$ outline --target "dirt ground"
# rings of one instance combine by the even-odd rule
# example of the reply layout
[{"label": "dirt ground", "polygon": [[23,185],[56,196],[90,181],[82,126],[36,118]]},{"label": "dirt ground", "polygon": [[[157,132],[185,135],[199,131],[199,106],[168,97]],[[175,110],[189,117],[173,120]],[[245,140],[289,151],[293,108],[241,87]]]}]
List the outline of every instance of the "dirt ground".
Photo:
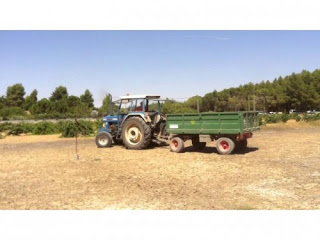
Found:
[{"label": "dirt ground", "polygon": [[309,125],[305,123],[290,122],[286,124],[278,124],[264,127],[249,140],[248,149],[243,152],[227,156],[218,155],[214,143],[209,143],[203,152],[196,152],[188,141],[185,153],[178,154],[170,152],[169,147],[155,147],[142,151],[127,150],[121,146],[100,149],[95,146],[94,138],[80,138],[79,143],[79,160],[75,160],[75,139],[60,139],[58,135],[46,136],[29,136],[7,137],[0,140],[0,209],[320,209],[320,124]]}]

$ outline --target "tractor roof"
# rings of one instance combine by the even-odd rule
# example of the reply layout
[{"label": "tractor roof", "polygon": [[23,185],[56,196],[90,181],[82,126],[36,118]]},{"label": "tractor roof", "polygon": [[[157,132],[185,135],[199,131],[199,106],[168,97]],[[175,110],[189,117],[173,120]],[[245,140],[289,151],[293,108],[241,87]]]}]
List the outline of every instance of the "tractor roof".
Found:
[{"label": "tractor roof", "polygon": [[143,95],[135,95],[121,96],[120,99],[122,100],[137,99],[159,99],[160,97],[159,95],[147,94]]}]

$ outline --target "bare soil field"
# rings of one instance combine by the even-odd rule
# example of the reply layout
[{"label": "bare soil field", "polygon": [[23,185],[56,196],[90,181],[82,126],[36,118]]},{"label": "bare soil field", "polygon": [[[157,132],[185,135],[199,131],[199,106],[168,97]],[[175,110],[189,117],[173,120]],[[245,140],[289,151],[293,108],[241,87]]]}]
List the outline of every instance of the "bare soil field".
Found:
[{"label": "bare soil field", "polygon": [[188,141],[185,153],[178,154],[171,152],[168,146],[155,146],[149,149],[140,151],[128,150],[118,145],[108,148],[97,148],[93,137],[79,139],[79,160],[75,160],[75,139],[60,139],[58,135],[44,136],[29,136],[7,137],[0,140],[0,209],[320,209],[320,124],[296,123],[292,121],[286,124],[275,124],[260,128],[249,141],[248,150],[227,156],[218,155],[214,143],[210,143],[202,152],[196,152]]}]

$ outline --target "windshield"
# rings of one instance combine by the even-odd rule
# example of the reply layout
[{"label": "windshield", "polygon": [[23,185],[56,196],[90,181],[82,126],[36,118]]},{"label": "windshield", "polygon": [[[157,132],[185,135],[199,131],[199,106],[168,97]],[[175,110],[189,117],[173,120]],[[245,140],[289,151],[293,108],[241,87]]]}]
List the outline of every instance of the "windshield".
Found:
[{"label": "windshield", "polygon": [[119,114],[128,114],[130,111],[132,105],[132,101],[130,100],[122,100],[120,109]]}]

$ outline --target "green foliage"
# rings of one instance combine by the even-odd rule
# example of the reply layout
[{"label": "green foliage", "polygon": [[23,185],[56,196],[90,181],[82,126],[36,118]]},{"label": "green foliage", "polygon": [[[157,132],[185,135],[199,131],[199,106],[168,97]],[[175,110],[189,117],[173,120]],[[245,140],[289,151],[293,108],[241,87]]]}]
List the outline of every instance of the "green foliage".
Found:
[{"label": "green foliage", "polygon": [[10,127],[7,126],[8,134],[9,135],[19,135],[23,133],[28,133],[32,132],[33,128],[33,125],[28,123],[23,123],[19,124],[14,124],[10,125]]},{"label": "green foliage", "polygon": [[54,103],[50,102],[48,99],[44,98],[43,98],[35,104],[31,106],[30,111],[31,113],[35,115],[40,114],[46,113],[50,112],[53,108]]},{"label": "green foliage", "polygon": [[23,105],[24,101],[25,90],[22,84],[15,84],[11,86],[10,85],[7,89],[6,96],[6,102],[7,106],[12,107],[20,107]]},{"label": "green foliage", "polygon": [[23,133],[30,133],[36,135],[41,135],[56,134],[61,133],[63,137],[75,137],[77,131],[79,136],[89,136],[94,134],[98,132],[102,125],[102,120],[94,121],[85,121],[81,120],[76,123],[73,121],[59,121],[55,123],[51,122],[29,123],[22,123],[18,124],[6,123],[0,124],[0,132],[6,132],[10,135],[19,135]]},{"label": "green foliage", "polygon": [[80,98],[81,102],[87,104],[87,105],[89,108],[93,108],[94,107],[94,103],[93,105],[94,101],[93,96],[89,90],[87,89],[86,89],[84,94],[80,96]]},{"label": "green foliage", "polygon": [[1,96],[0,99],[0,110],[6,106],[7,105],[6,100],[7,99],[3,96]]},{"label": "green foliage", "polygon": [[50,101],[55,102],[68,98],[68,93],[67,88],[63,86],[60,86],[56,88],[52,94],[50,98]]},{"label": "green foliage", "polygon": [[320,120],[320,114],[314,114],[310,115],[304,114],[303,117],[303,119],[307,122]]},{"label": "green foliage", "polygon": [[30,95],[25,98],[25,103],[24,101],[23,108],[26,110],[30,110],[31,107],[37,103],[37,97],[38,91],[35,89]]},{"label": "green foliage", "polygon": [[7,131],[11,129],[13,125],[12,123],[2,123],[4,124],[0,124],[0,132],[2,132]]},{"label": "green foliage", "polygon": [[281,115],[271,114],[273,115],[267,115],[265,118],[266,123],[276,123],[281,121]]},{"label": "green foliage", "polygon": [[91,122],[86,121],[82,121],[74,122],[69,121],[64,124],[64,125],[62,133],[62,137],[74,137],[77,135],[88,136],[94,133],[94,124]]},{"label": "green foliage", "polygon": [[300,122],[302,119],[302,117],[298,115],[296,115],[295,118],[296,122]]},{"label": "green foliage", "polygon": [[110,94],[106,94],[105,98],[103,99],[103,103],[101,109],[100,107],[100,112],[104,113],[108,113],[109,111],[109,106],[112,98]]},{"label": "green foliage", "polygon": [[67,99],[67,103],[69,108],[73,108],[79,105],[80,103],[80,98],[75,96],[69,96]]},{"label": "green foliage", "polygon": [[202,97],[200,96],[194,96],[190,98],[185,102],[185,105],[190,108],[192,108],[192,109],[197,111],[197,105],[199,101],[199,107],[201,102]]},{"label": "green foliage", "polygon": [[32,130],[32,133],[35,135],[45,135],[58,133],[58,131],[57,124],[56,124],[49,122],[41,122],[36,124],[35,124]]},{"label": "green foliage", "polygon": [[[295,109],[306,112],[304,111],[315,109],[320,110],[320,70],[318,69],[313,72],[303,71],[299,74],[294,73],[284,78],[280,77],[271,81],[264,81],[256,84],[250,83],[234,88],[230,88],[219,92],[215,91],[208,93],[201,99],[200,110],[205,112],[208,111],[244,111],[253,110],[253,106],[255,105],[255,109],[267,112],[284,112],[288,113],[290,109]],[[194,97],[193,97],[186,101],[186,105],[190,101],[194,101]]]},{"label": "green foliage", "polygon": [[259,117],[258,115],[259,122],[259,126],[265,125],[264,118],[260,115]]},{"label": "green foliage", "polygon": [[174,101],[175,100],[168,100],[163,104],[162,108],[162,112],[167,113],[165,114],[178,113],[193,113],[197,112],[196,110],[191,108],[187,106],[183,103]]},{"label": "green foliage", "polygon": [[8,120],[12,117],[17,116],[25,116],[26,114],[24,110],[18,107],[7,107],[0,109],[0,118],[1,116],[3,120]]},{"label": "green foliage", "polygon": [[280,117],[282,122],[286,123],[286,122],[290,119],[288,114],[281,114]]}]

